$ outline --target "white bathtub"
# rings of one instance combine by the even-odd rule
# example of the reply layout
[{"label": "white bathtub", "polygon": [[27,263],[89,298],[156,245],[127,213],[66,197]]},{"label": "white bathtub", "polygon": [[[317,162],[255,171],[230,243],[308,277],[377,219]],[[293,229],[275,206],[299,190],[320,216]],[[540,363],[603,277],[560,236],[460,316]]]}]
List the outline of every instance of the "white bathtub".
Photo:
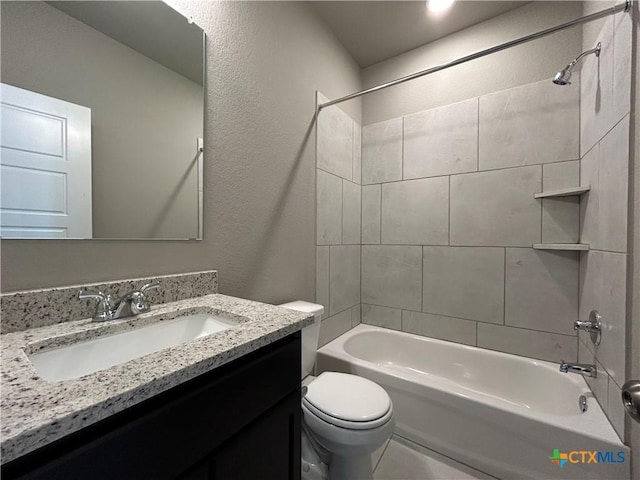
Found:
[{"label": "white bathtub", "polygon": [[[580,375],[559,373],[557,364],[482,349],[361,324],[318,350],[317,370],[353,373],[371,379],[384,387],[392,397],[397,434],[484,472],[502,479],[628,479],[630,475],[630,450],[623,445]],[[549,460],[556,448],[561,453],[602,451],[600,463],[593,463],[593,456],[584,453],[586,463],[582,463],[583,453],[572,453],[562,468]],[[588,395],[588,410],[582,414],[578,407],[579,395]],[[618,451],[623,453],[624,461],[619,463]]]}]

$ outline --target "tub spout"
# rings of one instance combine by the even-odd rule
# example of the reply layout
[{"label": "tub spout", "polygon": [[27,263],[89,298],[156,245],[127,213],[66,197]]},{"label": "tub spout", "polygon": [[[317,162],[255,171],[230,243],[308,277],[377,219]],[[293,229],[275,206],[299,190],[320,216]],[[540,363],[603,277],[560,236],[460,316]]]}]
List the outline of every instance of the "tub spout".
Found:
[{"label": "tub spout", "polygon": [[565,373],[578,373],[590,377],[597,377],[597,368],[595,365],[585,364],[577,364],[569,363],[562,361],[559,368],[560,372]]}]

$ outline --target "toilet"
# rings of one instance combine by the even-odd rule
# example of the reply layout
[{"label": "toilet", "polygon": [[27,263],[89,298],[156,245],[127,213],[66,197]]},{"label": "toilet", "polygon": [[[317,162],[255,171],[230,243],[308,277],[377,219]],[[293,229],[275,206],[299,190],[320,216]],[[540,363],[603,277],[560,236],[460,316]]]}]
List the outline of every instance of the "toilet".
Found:
[{"label": "toilet", "polygon": [[293,310],[314,314],[315,322],[302,330],[302,383],[303,387],[302,410],[302,480],[372,480],[372,453],[384,444],[392,434],[394,426],[392,402],[386,391],[374,382],[356,375],[334,372],[324,372],[316,377],[311,376],[316,357],[323,306],[303,301],[294,301],[280,306]]}]

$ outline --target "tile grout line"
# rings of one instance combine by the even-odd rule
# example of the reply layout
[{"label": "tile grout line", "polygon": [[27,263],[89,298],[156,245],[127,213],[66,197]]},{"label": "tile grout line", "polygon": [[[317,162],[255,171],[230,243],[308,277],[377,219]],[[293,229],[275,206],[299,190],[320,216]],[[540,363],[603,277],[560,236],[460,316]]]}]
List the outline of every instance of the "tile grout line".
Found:
[{"label": "tile grout line", "polygon": [[[533,244],[529,245],[468,245],[456,244],[448,245],[444,243],[434,244],[436,243],[431,244],[401,243],[387,243],[381,244],[365,243],[363,245],[397,246],[401,247],[412,246],[423,246],[440,247],[463,248],[506,248],[533,249]],[[595,251],[603,253],[608,253],[621,255],[625,255],[628,253],[622,252],[605,251],[601,250],[592,249],[589,251]],[[571,250],[566,250],[563,252],[567,252]]]},{"label": "tile grout line", "polygon": [[[540,233],[540,243],[544,243],[543,238],[543,233],[544,229],[543,220],[545,199],[543,198],[541,203],[540,201],[540,228],[541,226]],[[543,165],[541,165],[540,168],[540,175],[541,173],[540,182],[540,191],[543,191]]]},{"label": "tile grout line", "polygon": [[385,305],[381,305],[368,302],[363,302],[362,305],[366,305],[376,307],[410,312],[443,317],[455,320],[460,320],[472,322],[485,325],[490,325],[498,327],[503,327],[509,329],[515,329],[536,332],[545,334],[558,335],[570,338],[577,338],[577,334],[572,335],[570,334],[554,332],[512,325],[507,325],[499,323],[453,316],[444,314],[424,311],[420,311],[402,307],[392,307]]},{"label": "tile grout line", "polygon": [[405,116],[402,116],[402,123],[401,144],[401,180],[405,180],[404,173],[404,159],[405,161],[404,154],[405,132]]},{"label": "tile grout line", "polygon": [[[474,170],[459,172],[455,172],[438,175],[402,179],[379,182],[374,182],[363,184],[363,186],[378,185],[390,184],[402,182],[432,178],[440,178],[450,176],[454,176],[471,175],[484,173],[497,172],[507,170],[512,170],[520,168],[524,168],[555,164],[573,162],[579,160],[579,158],[571,158],[573,159],[557,160],[549,162],[519,165],[474,171]],[[337,176],[339,176],[329,172],[325,172]],[[326,170],[320,169],[320,170],[324,171]]]},{"label": "tile grout line", "polygon": [[452,194],[451,189],[451,175],[449,175],[448,178],[448,232],[448,245],[451,246],[451,219],[452,215],[451,208],[451,198]]},{"label": "tile grout line", "polygon": [[379,240],[378,244],[382,245],[382,184],[380,184],[379,193],[379,228],[380,226],[379,231],[378,238]]},{"label": "tile grout line", "polygon": [[373,473],[377,469],[383,457],[386,452],[389,445],[390,444],[393,437],[393,434],[387,441],[385,445],[382,453],[378,459],[375,466],[373,468]]},{"label": "tile grout line", "polygon": [[420,289],[421,305],[421,313],[424,309],[424,276],[425,256],[424,254],[425,246],[421,246],[421,285]]},{"label": "tile grout line", "polygon": [[477,97],[477,116],[476,151],[476,171],[480,171],[479,165],[480,153],[480,97]]},{"label": "tile grout line", "polygon": [[502,324],[506,326],[506,302],[507,298],[506,294],[507,276],[507,248],[505,247],[503,251],[503,263],[504,267],[503,274],[503,315]]},{"label": "tile grout line", "polygon": [[331,297],[331,250],[332,246],[328,246],[328,257],[329,255],[328,262],[328,301],[327,299],[328,304],[326,309],[328,314],[327,317],[328,318],[332,315],[329,315],[330,313]]},{"label": "tile grout line", "polygon": [[477,346],[478,346],[478,338],[479,326],[479,322],[476,321],[475,324],[475,341],[474,345]]},{"label": "tile grout line", "polygon": [[341,194],[342,198],[341,199],[341,219],[340,223],[341,231],[341,245],[345,244],[344,243],[344,219],[345,197],[345,188],[344,179],[342,179],[341,184]]}]

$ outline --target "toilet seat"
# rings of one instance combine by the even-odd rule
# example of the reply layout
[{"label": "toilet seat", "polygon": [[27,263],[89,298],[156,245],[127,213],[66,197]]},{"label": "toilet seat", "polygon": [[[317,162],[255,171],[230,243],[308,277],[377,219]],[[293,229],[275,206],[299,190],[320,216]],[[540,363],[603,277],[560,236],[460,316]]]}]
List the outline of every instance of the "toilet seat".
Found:
[{"label": "toilet seat", "polygon": [[354,430],[372,429],[380,426],[389,421],[392,416],[392,407],[390,398],[384,389],[370,380],[354,375],[335,372],[324,372],[308,385],[308,390],[302,401],[303,407],[311,414],[326,422],[339,427]]}]

